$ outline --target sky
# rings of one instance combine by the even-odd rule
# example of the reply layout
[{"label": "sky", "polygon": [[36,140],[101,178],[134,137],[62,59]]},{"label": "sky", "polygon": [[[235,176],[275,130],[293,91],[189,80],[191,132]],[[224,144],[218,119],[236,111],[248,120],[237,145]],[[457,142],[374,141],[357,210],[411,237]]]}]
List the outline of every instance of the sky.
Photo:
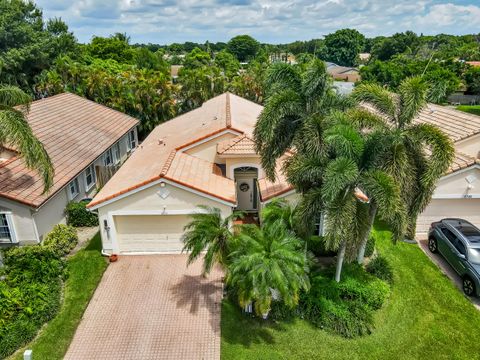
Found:
[{"label": "sky", "polygon": [[37,5],[42,9],[46,18],[59,17],[63,19],[81,42],[89,42],[93,35],[106,36],[116,32],[127,33],[130,37],[132,43],[149,43],[166,44],[189,41],[204,43],[207,39],[211,42],[227,41],[235,35],[248,34],[262,42],[277,44],[322,37],[327,34],[343,28],[354,28],[369,37],[380,35],[387,35],[408,30],[430,35],[439,33],[458,34],[480,33],[480,0],[278,0],[72,0],[36,0]]}]

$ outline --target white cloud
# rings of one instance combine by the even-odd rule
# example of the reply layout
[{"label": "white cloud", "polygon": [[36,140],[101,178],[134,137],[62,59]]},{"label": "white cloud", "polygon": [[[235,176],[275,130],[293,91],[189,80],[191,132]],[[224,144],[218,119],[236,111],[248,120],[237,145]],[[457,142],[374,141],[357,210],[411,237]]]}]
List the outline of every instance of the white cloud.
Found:
[{"label": "white cloud", "polygon": [[44,14],[48,17],[62,17],[81,41],[87,41],[94,35],[108,35],[114,32],[126,32],[131,36],[132,41],[164,43],[191,41],[226,41],[235,34],[248,33],[261,41],[278,43],[302,39],[317,38],[341,28],[356,28],[367,36],[386,35],[401,31],[410,30],[426,33],[474,33],[479,31],[480,19],[480,7],[477,0],[453,0],[447,1],[425,0],[359,0],[355,1],[343,0],[162,0],[83,0],[68,2],[56,0],[37,0],[38,5],[44,9]]}]

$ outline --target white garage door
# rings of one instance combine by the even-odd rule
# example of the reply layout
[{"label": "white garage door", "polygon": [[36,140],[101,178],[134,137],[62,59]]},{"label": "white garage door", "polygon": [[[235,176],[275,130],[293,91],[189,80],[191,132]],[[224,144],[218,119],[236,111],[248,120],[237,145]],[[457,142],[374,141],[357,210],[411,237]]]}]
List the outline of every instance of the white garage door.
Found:
[{"label": "white garage door", "polygon": [[123,216],[115,216],[115,222],[120,253],[143,252],[176,253],[181,252],[183,245],[181,239],[184,227],[190,220],[188,215],[127,215]]},{"label": "white garage door", "polygon": [[471,222],[480,228],[480,199],[434,199],[431,202],[423,213],[417,218],[417,233],[419,237],[426,236],[431,223],[446,218],[461,218]]}]

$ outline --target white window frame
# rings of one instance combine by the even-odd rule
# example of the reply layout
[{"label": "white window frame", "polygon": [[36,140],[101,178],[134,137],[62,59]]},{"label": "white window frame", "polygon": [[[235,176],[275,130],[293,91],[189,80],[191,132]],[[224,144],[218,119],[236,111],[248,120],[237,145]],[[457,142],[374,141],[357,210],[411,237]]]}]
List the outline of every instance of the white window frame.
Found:
[{"label": "white window frame", "polygon": [[127,135],[127,146],[128,152],[130,152],[134,150],[137,146],[137,141],[135,131],[135,129],[133,129],[129,131]]},{"label": "white window frame", "polygon": [[[95,168],[93,164],[92,164],[86,168],[84,172],[85,187],[86,191],[89,191],[96,183],[96,177]],[[91,171],[91,175],[92,181],[90,184],[88,181],[88,171]]]},{"label": "white window frame", "polygon": [[118,142],[112,146],[113,161],[115,164],[119,164],[121,160],[121,152],[120,143]]},{"label": "white window frame", "polygon": [[[112,148],[110,148],[104,153],[103,158],[103,162],[104,166],[112,166],[114,164],[114,160],[113,155]],[[107,158],[111,159],[109,160],[111,161],[107,163]]]},{"label": "white window frame", "polygon": [[[77,177],[71,181],[68,185],[68,194],[69,200],[73,200],[74,199],[78,196],[80,191],[79,186],[78,177]],[[72,184],[73,184],[75,188],[74,191],[76,192],[72,192]]]},{"label": "white window frame", "polygon": [[[5,216],[6,221],[8,230],[10,235],[10,243],[18,243],[14,226],[13,221],[12,212],[8,211],[0,211],[0,216]],[[5,243],[7,242],[3,242],[1,243]]]}]

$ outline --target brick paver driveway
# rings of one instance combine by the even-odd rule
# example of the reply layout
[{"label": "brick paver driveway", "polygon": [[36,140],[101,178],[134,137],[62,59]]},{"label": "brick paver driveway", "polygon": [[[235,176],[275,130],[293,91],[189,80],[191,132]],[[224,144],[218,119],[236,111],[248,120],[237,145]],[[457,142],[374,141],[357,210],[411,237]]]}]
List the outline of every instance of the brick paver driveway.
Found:
[{"label": "brick paver driveway", "polygon": [[197,262],[186,268],[186,255],[150,255],[146,256],[121,256],[118,262],[109,265],[87,309],[66,355],[66,359],[200,359],[220,359],[220,318],[222,289],[220,269],[212,272],[207,279],[201,276],[201,261]]}]

